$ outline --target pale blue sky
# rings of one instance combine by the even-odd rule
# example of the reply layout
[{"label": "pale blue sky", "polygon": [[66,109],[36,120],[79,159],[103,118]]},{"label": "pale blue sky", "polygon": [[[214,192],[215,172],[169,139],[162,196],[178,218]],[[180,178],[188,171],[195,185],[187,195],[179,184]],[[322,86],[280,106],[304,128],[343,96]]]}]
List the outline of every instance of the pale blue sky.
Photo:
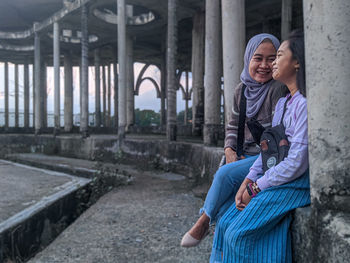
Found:
[{"label": "pale blue sky", "polygon": [[[160,110],[160,99],[156,97],[156,92],[151,81],[144,81],[141,86],[139,93],[139,96],[135,96],[135,108],[146,109],[151,109],[157,112]],[[95,104],[94,93],[95,87],[94,68],[90,66],[89,71],[89,111],[94,113]],[[49,66],[47,70],[48,94],[48,112],[53,112],[53,68]],[[73,73],[74,104],[74,113],[79,113],[79,108],[79,85],[78,68],[74,68]],[[10,110],[14,110],[14,65],[9,63],[9,91],[10,95],[9,104]],[[4,107],[4,64],[0,62],[0,110],[3,111]],[[19,103],[19,110],[23,112],[23,66],[19,65],[19,90],[20,94]],[[144,76],[153,77],[159,85],[160,76],[158,68],[150,65]],[[182,98],[182,93],[179,89],[177,93],[177,112],[185,109],[185,102]],[[63,79],[64,75],[63,67],[61,67],[61,79],[60,83],[61,87],[61,110],[63,110],[64,100],[64,83]],[[143,64],[136,63],[134,64],[135,74],[135,83]],[[181,81],[182,85],[185,86],[185,75],[183,74]],[[32,94],[32,79],[30,78],[30,94]],[[32,98],[30,98],[30,111],[32,111]],[[30,75],[32,75],[32,66],[29,67]],[[191,89],[191,75],[188,82]],[[112,99],[113,97],[113,85],[112,87]],[[189,101],[189,107],[193,104]],[[114,114],[113,107],[112,108],[112,114]]]}]

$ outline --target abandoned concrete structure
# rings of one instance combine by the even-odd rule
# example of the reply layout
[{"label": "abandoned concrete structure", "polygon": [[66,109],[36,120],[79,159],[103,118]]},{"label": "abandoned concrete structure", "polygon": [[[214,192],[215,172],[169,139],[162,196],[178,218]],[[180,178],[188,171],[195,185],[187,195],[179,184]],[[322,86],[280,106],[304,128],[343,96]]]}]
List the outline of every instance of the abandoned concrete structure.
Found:
[{"label": "abandoned concrete structure", "polygon": [[[311,212],[308,218],[301,211],[300,222],[307,224],[303,243],[307,251],[303,251],[299,259],[314,262],[345,262],[350,256],[350,183],[349,166],[350,152],[349,127],[350,73],[346,62],[350,60],[350,3],[346,0],[265,0],[167,0],[54,0],[49,2],[41,0],[2,0],[0,4],[0,62],[4,62],[4,83],[0,83],[5,114],[4,133],[23,132],[40,136],[47,131],[46,66],[54,66],[54,129],[49,131],[54,135],[73,132],[73,109],[72,66],[78,66],[80,70],[80,133],[84,139],[94,132],[103,132],[105,127],[110,127],[117,134],[120,145],[125,139],[125,133],[131,132],[134,121],[134,97],[145,79],[143,75],[149,65],[156,65],[162,74],[160,84],[151,79],[161,100],[161,126],[167,137],[167,143],[176,141],[178,126],[176,119],[176,89],[183,89],[185,101],[192,100],[192,136],[203,136],[204,145],[215,146],[224,127],[220,118],[222,93],[224,96],[225,121],[232,106],[233,88],[239,81],[246,41],[255,34],[262,32],[271,33],[284,40],[292,29],[303,27],[305,32],[306,62],[309,120],[311,194],[312,198]],[[9,62],[15,64],[15,126],[9,127]],[[89,127],[89,67],[95,67],[95,127]],[[23,82],[24,126],[19,128],[19,112],[18,65],[23,65]],[[192,72],[192,91],[178,83],[182,72]],[[134,86],[134,62],[145,63]],[[64,98],[60,98],[60,69],[64,66]],[[64,127],[60,127],[60,100],[64,100]],[[33,127],[30,127],[29,97],[33,96]],[[29,94],[31,77],[33,85],[33,94]],[[111,121],[111,107],[116,113]],[[30,76],[29,65],[34,65]]]}]

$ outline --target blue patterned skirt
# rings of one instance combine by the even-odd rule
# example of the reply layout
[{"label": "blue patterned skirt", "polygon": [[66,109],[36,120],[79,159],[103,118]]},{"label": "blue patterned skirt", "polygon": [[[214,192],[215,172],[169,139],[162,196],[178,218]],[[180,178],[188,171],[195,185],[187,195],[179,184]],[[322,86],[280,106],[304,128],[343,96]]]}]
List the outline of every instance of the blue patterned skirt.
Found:
[{"label": "blue patterned skirt", "polygon": [[240,211],[236,209],[235,203],[229,208],[216,225],[212,251],[210,262],[263,263],[285,263],[292,262],[291,245],[291,239],[289,229],[291,218],[291,211],[296,208],[305,206],[310,204],[310,198],[309,175],[308,171],[297,179],[289,183],[283,185],[272,187],[260,192],[257,196],[253,198],[244,210]]}]

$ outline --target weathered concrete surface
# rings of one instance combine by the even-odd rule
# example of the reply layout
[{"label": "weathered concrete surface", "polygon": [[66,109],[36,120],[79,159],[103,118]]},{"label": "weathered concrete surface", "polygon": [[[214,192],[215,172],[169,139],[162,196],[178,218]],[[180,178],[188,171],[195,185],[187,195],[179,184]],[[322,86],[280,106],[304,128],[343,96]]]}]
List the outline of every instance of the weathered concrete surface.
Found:
[{"label": "weathered concrete surface", "polygon": [[65,228],[84,211],[84,206],[86,202],[84,193],[91,180],[75,177],[65,174],[30,167],[0,160],[0,190],[1,194],[0,201],[0,262],[10,259],[18,262],[22,262],[32,256],[39,250],[48,244]]},{"label": "weathered concrete surface", "polygon": [[82,179],[65,174],[30,167],[2,160],[0,160],[0,190],[1,194],[0,203],[0,221],[4,221],[19,212],[27,208],[41,200],[43,198],[54,194],[62,190],[62,186],[70,184],[74,184],[81,181]]},{"label": "weathered concrete surface", "polygon": [[[187,180],[181,180],[181,175],[165,175],[160,172],[153,172],[138,171],[135,175],[135,181],[132,185],[113,190],[104,196],[69,227],[48,247],[29,262],[34,263],[82,262],[86,263],[95,262],[177,262],[208,262],[211,248],[212,235],[208,236],[199,247],[191,249],[180,248],[179,244],[182,236],[196,220],[198,211],[203,201],[193,196],[190,192],[191,183]],[[164,178],[176,180],[165,180]]]}]

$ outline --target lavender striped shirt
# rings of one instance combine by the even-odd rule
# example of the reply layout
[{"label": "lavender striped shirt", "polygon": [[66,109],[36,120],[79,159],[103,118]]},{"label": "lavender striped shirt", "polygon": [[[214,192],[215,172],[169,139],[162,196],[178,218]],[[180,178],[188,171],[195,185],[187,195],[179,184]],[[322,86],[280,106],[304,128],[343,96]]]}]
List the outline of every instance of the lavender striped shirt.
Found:
[{"label": "lavender striped shirt", "polygon": [[[247,178],[257,182],[259,188],[263,190],[270,187],[284,184],[294,180],[303,174],[308,167],[308,147],[307,124],[307,105],[306,98],[301,95],[299,91],[297,91],[287,104],[287,107],[283,122],[286,129],[285,132],[290,143],[290,149],[286,158],[281,162],[268,170],[263,174],[261,154],[251,167]],[[289,95],[287,97],[281,98],[276,105],[275,112],[272,123],[272,127],[279,124],[282,116],[284,104]]]}]

